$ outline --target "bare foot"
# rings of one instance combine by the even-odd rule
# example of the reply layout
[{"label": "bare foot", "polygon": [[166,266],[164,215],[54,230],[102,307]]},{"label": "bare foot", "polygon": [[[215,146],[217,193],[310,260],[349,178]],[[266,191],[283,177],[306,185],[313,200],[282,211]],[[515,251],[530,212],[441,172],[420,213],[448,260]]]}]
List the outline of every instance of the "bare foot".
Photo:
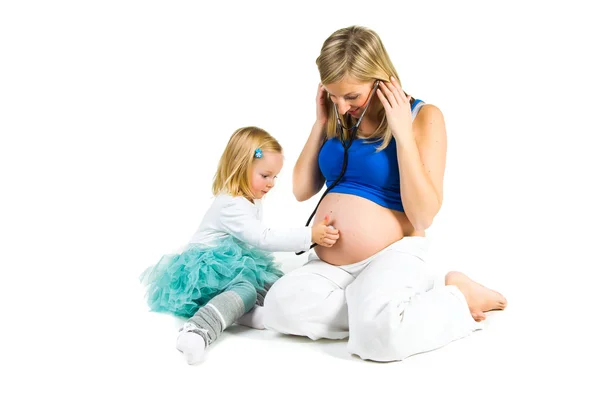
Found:
[{"label": "bare foot", "polygon": [[486,317],[484,312],[495,310],[503,310],[507,304],[506,298],[498,292],[491,290],[472,280],[464,274],[456,271],[452,271],[447,274],[445,278],[445,285],[455,285],[464,295],[468,304],[471,314],[475,321],[483,321]]}]

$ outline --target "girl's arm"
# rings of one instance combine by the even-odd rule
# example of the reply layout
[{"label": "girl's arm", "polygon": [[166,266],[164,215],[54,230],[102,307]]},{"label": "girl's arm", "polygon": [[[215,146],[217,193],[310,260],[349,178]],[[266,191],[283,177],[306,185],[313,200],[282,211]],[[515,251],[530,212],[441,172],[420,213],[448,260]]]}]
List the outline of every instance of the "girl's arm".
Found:
[{"label": "girl's arm", "polygon": [[305,251],[310,249],[312,233],[310,227],[290,228],[283,228],[273,229],[266,226],[260,219],[258,213],[258,208],[246,199],[240,196],[231,198],[231,200],[224,204],[221,210],[219,223],[221,229],[238,239],[252,246],[263,250],[276,252],[281,251]]},{"label": "girl's arm", "polygon": [[339,237],[338,230],[328,226],[330,222],[327,215],[326,220],[316,223],[311,227],[287,228],[268,228],[261,220],[258,207],[252,204],[245,198],[239,196],[232,198],[224,204],[220,212],[219,219],[220,229],[240,240],[254,247],[267,251],[277,252],[294,251],[305,251],[310,249],[311,243],[315,242],[322,246],[329,247],[333,246]]}]

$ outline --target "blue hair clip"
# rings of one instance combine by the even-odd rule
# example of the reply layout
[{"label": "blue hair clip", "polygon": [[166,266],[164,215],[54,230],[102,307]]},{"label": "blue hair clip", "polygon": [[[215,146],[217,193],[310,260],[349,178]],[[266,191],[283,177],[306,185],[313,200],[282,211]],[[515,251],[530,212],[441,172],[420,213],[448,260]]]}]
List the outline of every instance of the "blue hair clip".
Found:
[{"label": "blue hair clip", "polygon": [[259,159],[263,157],[263,154],[261,149],[259,148],[258,147],[255,151],[254,156],[255,158],[259,158]]}]

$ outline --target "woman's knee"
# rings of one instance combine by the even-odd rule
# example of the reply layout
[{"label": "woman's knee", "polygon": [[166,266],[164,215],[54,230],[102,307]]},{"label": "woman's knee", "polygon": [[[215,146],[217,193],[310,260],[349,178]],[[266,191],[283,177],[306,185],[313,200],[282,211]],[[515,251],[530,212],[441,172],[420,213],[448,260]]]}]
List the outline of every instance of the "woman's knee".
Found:
[{"label": "woman's knee", "polygon": [[265,326],[269,329],[282,333],[305,336],[315,339],[324,337],[331,338],[347,337],[347,311],[345,300],[344,290],[330,280],[319,275],[310,273],[300,274],[291,273],[280,278],[270,289],[266,296],[264,304],[265,316]]},{"label": "woman's knee", "polygon": [[348,349],[352,353],[357,355],[366,360],[383,361],[393,361],[402,359],[406,357],[404,345],[408,345],[415,338],[410,338],[410,333],[405,328],[406,313],[411,313],[410,307],[412,291],[399,289],[397,293],[373,293],[367,297],[356,298],[352,296],[354,288],[348,288],[347,293],[349,305],[350,320]]},{"label": "woman's knee", "polygon": [[402,310],[394,310],[390,307],[385,307],[377,317],[369,316],[362,317],[351,314],[350,320],[348,349],[350,353],[355,354],[363,359],[384,362],[401,360],[410,354],[405,354],[404,344],[406,344],[403,339],[410,339],[405,337],[402,333]]},{"label": "woman's knee", "polygon": [[331,291],[332,289],[323,286],[320,281],[310,274],[298,275],[291,274],[285,275],[275,282],[266,294],[264,305],[267,320],[274,321],[280,321],[284,319],[297,320],[302,318],[312,313],[314,307],[321,303]]}]

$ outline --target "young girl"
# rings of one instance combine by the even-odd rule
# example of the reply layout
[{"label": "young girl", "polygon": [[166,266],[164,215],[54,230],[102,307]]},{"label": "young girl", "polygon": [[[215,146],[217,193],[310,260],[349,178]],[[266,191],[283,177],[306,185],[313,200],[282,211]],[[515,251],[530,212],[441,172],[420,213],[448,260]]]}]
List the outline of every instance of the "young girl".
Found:
[{"label": "young girl", "polygon": [[145,271],[141,278],[147,289],[148,303],[152,311],[166,312],[179,316],[190,317],[181,329],[177,341],[177,349],[182,352],[190,365],[202,360],[205,348],[217,339],[224,330],[235,322],[263,330],[262,306],[267,290],[282,274],[269,252],[309,250],[312,241],[326,247],[331,247],[339,237],[338,231],[329,225],[328,218],[312,227],[281,229],[271,229],[263,224],[261,200],[274,186],[275,180],[283,165],[282,147],[272,136],[262,129],[254,127],[239,128],[233,133],[219,162],[213,185],[214,201],[206,213],[198,229],[183,252],[163,256],[159,262]]}]

